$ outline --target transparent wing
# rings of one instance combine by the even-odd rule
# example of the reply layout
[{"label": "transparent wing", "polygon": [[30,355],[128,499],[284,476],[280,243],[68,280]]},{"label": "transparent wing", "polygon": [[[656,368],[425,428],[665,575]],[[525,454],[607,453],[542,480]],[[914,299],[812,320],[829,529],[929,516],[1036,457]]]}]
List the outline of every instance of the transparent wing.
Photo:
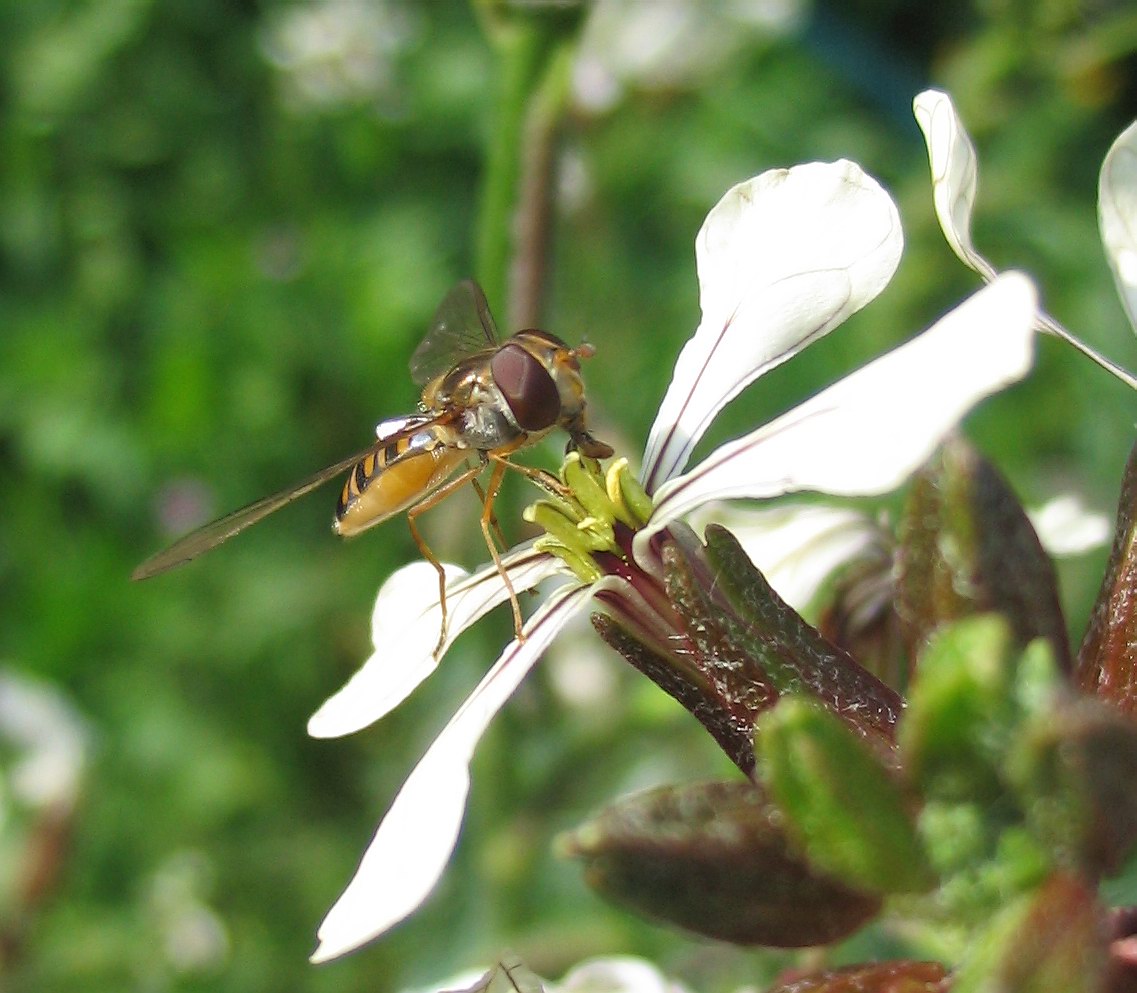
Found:
[{"label": "transparent wing", "polygon": [[411,376],[416,385],[422,386],[438,375],[449,370],[461,359],[479,350],[497,345],[498,339],[497,329],[481,287],[474,280],[464,280],[450,290],[436,311],[429,330],[410,359]]},{"label": "transparent wing", "polygon": [[143,580],[165,572],[190,560],[217,546],[295,500],[345,472],[374,452],[420,432],[431,425],[448,420],[449,414],[433,417],[420,417],[408,418],[404,429],[386,435],[360,451],[318,471],[300,482],[277,493],[263,498],[230,513],[189,533],[139,565],[131,575],[132,580]]}]

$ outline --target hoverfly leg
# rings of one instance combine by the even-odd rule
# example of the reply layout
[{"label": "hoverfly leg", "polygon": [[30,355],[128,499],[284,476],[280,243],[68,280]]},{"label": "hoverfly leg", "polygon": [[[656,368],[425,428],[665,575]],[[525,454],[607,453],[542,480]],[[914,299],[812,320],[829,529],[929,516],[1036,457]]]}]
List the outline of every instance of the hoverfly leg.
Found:
[{"label": "hoverfly leg", "polygon": [[415,515],[413,511],[409,511],[407,515],[408,527],[422,557],[432,565],[438,574],[441,621],[438,640],[432,652],[433,656],[438,659],[445,641],[447,630],[446,577],[445,571],[440,562],[422,537],[415,523]]},{"label": "hoverfly leg", "polygon": [[529,477],[534,483],[553,495],[565,498],[571,495],[571,490],[562,483],[554,474],[542,469],[537,469]]},{"label": "hoverfly leg", "polygon": [[[498,541],[499,541],[502,547],[508,547],[506,540],[495,514],[491,514],[490,524]],[[486,495],[480,484],[476,478],[471,480],[474,489],[484,509],[486,503]]]},{"label": "hoverfly leg", "polygon": [[[567,487],[553,474],[546,470],[511,462],[505,462],[506,466],[523,474],[534,484],[552,495],[564,498],[571,496],[571,490]],[[501,459],[500,454],[489,453],[491,458],[497,460]]]},{"label": "hoverfly leg", "polygon": [[526,471],[524,467],[511,463],[503,455],[488,453],[495,464],[488,484],[486,488],[481,519],[481,528],[493,561],[502,579],[508,594],[513,614],[516,640],[520,643],[525,641],[525,635],[522,628],[522,618],[519,602],[510,579],[491,535],[490,523],[493,518],[493,504],[500,489],[506,468],[513,468]]},{"label": "hoverfly leg", "polygon": [[[412,537],[423,558],[431,564],[439,575],[439,598],[441,617],[439,638],[433,652],[435,658],[439,658],[447,633],[446,574],[442,565],[422,537],[416,525],[416,518],[436,505],[477,476],[483,470],[484,460],[467,469],[432,492],[424,499],[406,511],[406,517]],[[500,562],[495,557],[495,561],[501,570]]]}]

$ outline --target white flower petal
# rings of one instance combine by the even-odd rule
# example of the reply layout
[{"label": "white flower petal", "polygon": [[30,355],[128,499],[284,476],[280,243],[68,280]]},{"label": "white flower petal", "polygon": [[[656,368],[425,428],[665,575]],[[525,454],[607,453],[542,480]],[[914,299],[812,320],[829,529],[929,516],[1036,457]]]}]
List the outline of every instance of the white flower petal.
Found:
[{"label": "white flower petal", "polygon": [[[390,712],[436,669],[439,660],[462,632],[509,597],[496,567],[491,565],[470,576],[456,566],[444,564],[449,580],[447,590],[447,635],[436,658],[434,652],[441,625],[437,572],[428,562],[416,562],[397,571],[383,585],[376,600],[372,623],[374,651],[356,674],[318,709],[308,722],[308,734],[318,738],[337,737],[356,732]],[[530,589],[561,568],[559,560],[524,544],[502,558],[516,592]]]},{"label": "white flower petal", "polygon": [[440,877],[456,843],[469,789],[469,764],[477,743],[489,724],[564,624],[588,602],[594,588],[572,584],[554,592],[525,625],[526,641],[511,643],[435,740],[400,791],[380,825],[351,882],[323,921],[318,933],[320,943],[310,960],[321,963],[353,950],[404,919],[424,901]]},{"label": "white flower petal", "polygon": [[712,499],[765,498],[805,489],[848,496],[881,494],[897,486],[928,457],[943,436],[976,402],[1025,375],[1031,364],[1036,293],[1027,277],[1008,272],[961,304],[922,335],[856,371],[763,428],[718,449],[693,471],[664,485],[657,494],[651,523],[636,535],[637,549],[664,525]]},{"label": "white flower petal", "polygon": [[879,528],[864,514],[852,508],[821,504],[785,504],[758,508],[716,503],[699,508],[687,521],[700,534],[707,523],[716,523],[731,531],[751,560],[781,597],[799,612],[806,608],[823,583],[834,571],[870,548],[881,539]]},{"label": "white flower petal", "polygon": [[1137,330],[1137,122],[1133,122],[1114,142],[1103,163],[1099,184],[1099,222],[1102,238],[1119,293],[1132,326]]},{"label": "white flower petal", "polygon": [[925,137],[930,164],[935,211],[946,239],[958,258],[988,281],[995,279],[996,271],[975,249],[971,239],[971,220],[977,188],[977,159],[974,147],[948,95],[940,91],[928,90],[917,95],[913,105],[915,117]]},{"label": "white flower petal", "polygon": [[709,214],[695,242],[702,318],[696,333],[680,353],[671,383],[649,435],[641,476],[649,493],[684,468],[696,443],[718,411],[754,379],[828,332],[875,297],[891,278],[901,254],[903,239],[898,213],[888,194],[853,162],[813,163],[769,172],[732,188]]}]

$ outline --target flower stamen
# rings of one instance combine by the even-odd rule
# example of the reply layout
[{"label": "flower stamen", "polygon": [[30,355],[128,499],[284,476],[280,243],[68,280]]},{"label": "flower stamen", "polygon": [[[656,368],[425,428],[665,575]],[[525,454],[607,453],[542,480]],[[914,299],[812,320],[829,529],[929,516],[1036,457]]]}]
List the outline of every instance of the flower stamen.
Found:
[{"label": "flower stamen", "polygon": [[524,510],[524,519],[543,529],[547,534],[536,542],[539,549],[557,556],[583,581],[592,582],[612,570],[601,565],[596,558],[597,553],[608,553],[624,563],[628,561],[628,533],[640,529],[650,517],[652,506],[651,500],[629,471],[627,458],[617,459],[604,473],[596,460],[583,457],[574,450],[566,456],[560,473],[566,493],[537,501]]}]

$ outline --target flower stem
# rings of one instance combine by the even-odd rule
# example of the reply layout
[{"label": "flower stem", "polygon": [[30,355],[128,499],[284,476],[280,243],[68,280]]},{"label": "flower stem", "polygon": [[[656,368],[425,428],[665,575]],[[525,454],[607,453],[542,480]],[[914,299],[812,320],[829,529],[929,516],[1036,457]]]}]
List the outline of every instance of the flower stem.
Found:
[{"label": "flower stem", "polygon": [[497,301],[509,328],[537,326],[540,320],[551,237],[556,142],[567,98],[574,44],[584,12],[583,4],[530,5],[504,0],[476,0],[475,4],[498,58],[498,89],[488,145],[476,248],[476,271],[490,301]]}]

